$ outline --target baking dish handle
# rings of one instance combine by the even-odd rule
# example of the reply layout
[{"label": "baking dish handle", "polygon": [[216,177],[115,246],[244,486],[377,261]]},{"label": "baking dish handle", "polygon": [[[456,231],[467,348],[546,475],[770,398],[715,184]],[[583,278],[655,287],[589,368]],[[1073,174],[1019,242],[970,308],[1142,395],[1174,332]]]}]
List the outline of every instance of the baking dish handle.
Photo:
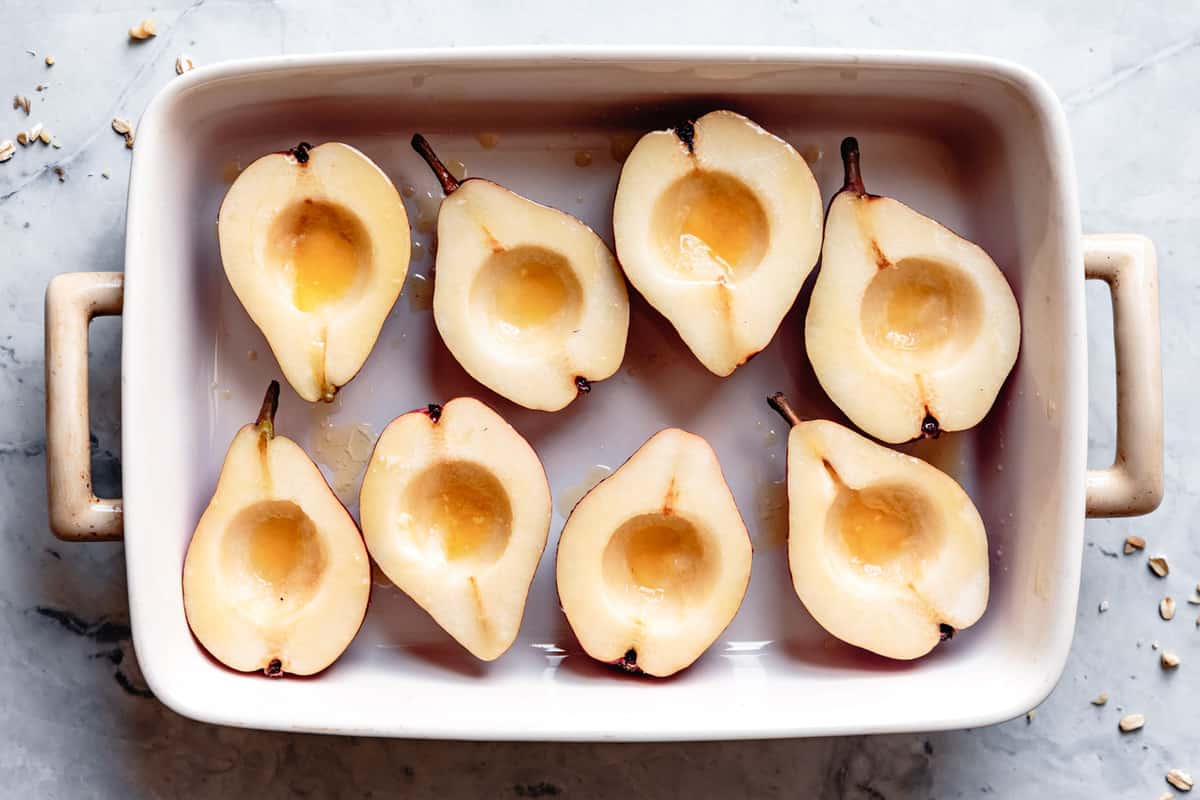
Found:
[{"label": "baking dish handle", "polygon": [[1158,507],[1163,495],[1163,433],[1160,328],[1156,256],[1152,241],[1140,235],[1086,235],[1083,240],[1085,278],[1106,281],[1112,297],[1117,399],[1117,441],[1115,463],[1104,469],[1089,469],[1087,475],[1086,513],[1092,517],[1132,516],[1149,513]]},{"label": "baking dish handle", "polygon": [[96,316],[121,314],[123,302],[123,274],[116,272],[82,272],[58,275],[51,280],[46,293],[45,326],[46,398],[46,452],[50,527],[58,538],[73,541],[101,541],[121,539],[123,531],[123,507],[121,498],[97,498],[92,490],[89,433],[88,382],[88,324]]}]

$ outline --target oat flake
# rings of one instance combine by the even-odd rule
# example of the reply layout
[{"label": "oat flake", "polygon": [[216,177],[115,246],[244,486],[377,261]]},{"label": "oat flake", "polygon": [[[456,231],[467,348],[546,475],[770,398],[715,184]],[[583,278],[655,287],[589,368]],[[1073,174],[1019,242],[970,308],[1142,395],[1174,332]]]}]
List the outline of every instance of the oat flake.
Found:
[{"label": "oat flake", "polygon": [[138,40],[144,40],[153,37],[157,35],[157,30],[155,22],[151,19],[147,18],[129,29],[128,33],[129,37]]},{"label": "oat flake", "polygon": [[1172,597],[1167,596],[1160,602],[1159,609],[1160,616],[1165,620],[1169,621],[1174,618],[1176,605]]},{"label": "oat flake", "polygon": [[1119,729],[1123,732],[1128,733],[1142,728],[1145,723],[1145,718],[1143,714],[1133,713],[1122,717],[1119,723]]},{"label": "oat flake", "polygon": [[1183,770],[1179,769],[1172,769],[1166,774],[1166,781],[1179,790],[1187,792],[1193,788],[1194,782],[1190,774]]}]

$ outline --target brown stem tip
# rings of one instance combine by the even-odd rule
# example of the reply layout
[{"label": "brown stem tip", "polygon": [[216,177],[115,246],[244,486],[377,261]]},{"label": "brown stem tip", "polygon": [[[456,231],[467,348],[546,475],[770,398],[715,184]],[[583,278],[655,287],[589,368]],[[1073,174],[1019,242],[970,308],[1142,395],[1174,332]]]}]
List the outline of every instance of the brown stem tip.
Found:
[{"label": "brown stem tip", "polygon": [[689,120],[685,120],[677,124],[673,129],[677,137],[686,147],[690,153],[693,153],[695,148],[695,126],[693,121]]},{"label": "brown stem tip", "polygon": [[637,665],[637,651],[631,648],[619,659],[613,664],[623,671],[632,674],[640,674],[641,670]]},{"label": "brown stem tip", "polygon": [[855,137],[846,137],[841,144],[841,155],[844,167],[844,183],[841,191],[850,191],[860,196],[866,195],[861,173],[859,144]]},{"label": "brown stem tip", "polygon": [[261,408],[256,421],[256,427],[269,439],[274,438],[275,433],[274,426],[274,419],[278,408],[280,385],[278,381],[272,380],[267,388]]},{"label": "brown stem tip", "polygon": [[313,147],[309,142],[301,141],[297,146],[288,151],[296,160],[299,164],[307,164],[309,160],[309,153]]},{"label": "brown stem tip", "polygon": [[781,392],[777,392],[767,397],[767,403],[774,410],[791,426],[797,425],[802,421],[798,414],[794,410],[785,394]]},{"label": "brown stem tip", "polygon": [[927,413],[921,425],[921,433],[924,438],[936,439],[940,436],[941,432],[940,424],[936,418],[927,411]]},{"label": "brown stem tip", "polygon": [[413,148],[422,158],[434,173],[442,187],[444,194],[449,195],[459,188],[460,183],[438,157],[429,142],[423,135],[417,133],[412,136],[411,144]]}]

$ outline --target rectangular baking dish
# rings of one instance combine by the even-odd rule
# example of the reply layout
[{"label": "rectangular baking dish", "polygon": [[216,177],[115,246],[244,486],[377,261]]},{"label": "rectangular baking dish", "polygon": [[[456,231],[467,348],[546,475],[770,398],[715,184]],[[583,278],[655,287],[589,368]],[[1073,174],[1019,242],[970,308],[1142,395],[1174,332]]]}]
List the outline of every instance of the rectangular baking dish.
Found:
[{"label": "rectangular baking dish", "polygon": [[[1068,132],[1059,103],[1040,78],[1012,64],[974,57],[849,51],[689,49],[492,49],[282,57],[198,68],[160,91],[140,122],[130,184],[125,274],[79,273],[57,277],[47,293],[48,453],[52,526],[65,539],[125,538],[132,633],[141,669],[155,696],[177,712],[199,720],[257,728],[392,736],[486,739],[636,740],[776,737],[974,727],[1016,716],[1040,702],[1060,677],[1073,634],[1085,515],[1146,513],[1161,497],[1161,397],[1155,264],[1151,244],[1137,236],[1081,237]],[[428,252],[437,185],[407,144],[414,130],[430,135],[444,155],[529,197],[579,215],[611,243],[611,206],[620,164],[611,152],[639,133],[726,106],[742,112],[794,144],[811,161],[826,202],[841,182],[836,146],[845,134],[859,137],[871,191],[897,197],[983,245],[1006,272],[1022,310],[1023,348],[1015,370],[986,420],[977,429],[905,448],[956,475],[977,502],[989,530],[992,600],[982,621],[917,663],[890,662],[839,644],[813,623],[791,589],[786,564],[785,431],[763,401],[768,391],[787,390],[807,416],[841,418],[815,382],[803,351],[804,292],[767,349],[725,381],[713,377],[686,351],[669,325],[635,295],[626,361],[618,374],[557,415],[528,411],[499,399],[468,378],[441,345],[418,284],[430,275],[431,258],[413,261],[408,284],[362,373],[342,391],[334,408],[311,408],[285,387],[277,428],[316,454],[330,425],[368,424],[375,434],[401,412],[465,393],[490,403],[528,438],[543,459],[557,503],[549,545],[531,589],[521,635],[509,654],[490,664],[476,662],[380,576],[365,625],[343,659],[314,679],[268,681],[227,671],[208,658],[192,638],[183,614],[180,574],[185,550],[236,427],[252,419],[268,379],[280,377],[270,350],[231,292],[221,267],[213,224],[232,169],[300,141],[343,140],[363,150],[414,197],[407,200],[416,238]],[[714,446],[756,546],[749,592],[732,626],[694,667],[669,680],[630,680],[592,662],[579,649],[557,605],[552,556],[564,513],[596,465],[617,466],[652,433],[672,424],[704,435]],[[92,496],[87,463],[86,329],[92,315],[121,311],[123,291],[123,500]],[[1119,452],[1113,468],[1086,471],[1085,274],[1110,282],[1116,313]],[[342,466],[326,458],[325,473],[338,482]]]}]

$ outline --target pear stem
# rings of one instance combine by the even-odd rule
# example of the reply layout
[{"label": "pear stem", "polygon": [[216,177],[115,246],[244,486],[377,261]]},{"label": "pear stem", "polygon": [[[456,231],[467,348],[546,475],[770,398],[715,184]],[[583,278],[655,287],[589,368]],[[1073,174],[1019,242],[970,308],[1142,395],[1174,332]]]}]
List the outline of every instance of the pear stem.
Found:
[{"label": "pear stem", "polygon": [[445,195],[449,195],[459,188],[460,183],[438,157],[429,142],[423,135],[416,133],[412,138],[411,143],[414,150],[418,153],[431,169],[441,184]]},{"label": "pear stem", "polygon": [[767,397],[767,403],[774,410],[786,421],[793,427],[801,423],[802,420],[791,405],[785,394],[781,392],[777,392]]},{"label": "pear stem", "polygon": [[274,420],[278,407],[280,387],[278,381],[272,380],[268,387],[259,413],[256,422],[256,426],[267,439],[273,439],[275,435]]},{"label": "pear stem", "polygon": [[844,167],[844,183],[841,191],[851,191],[860,196],[867,195],[861,175],[859,143],[855,137],[846,137],[841,144],[841,155]]}]

